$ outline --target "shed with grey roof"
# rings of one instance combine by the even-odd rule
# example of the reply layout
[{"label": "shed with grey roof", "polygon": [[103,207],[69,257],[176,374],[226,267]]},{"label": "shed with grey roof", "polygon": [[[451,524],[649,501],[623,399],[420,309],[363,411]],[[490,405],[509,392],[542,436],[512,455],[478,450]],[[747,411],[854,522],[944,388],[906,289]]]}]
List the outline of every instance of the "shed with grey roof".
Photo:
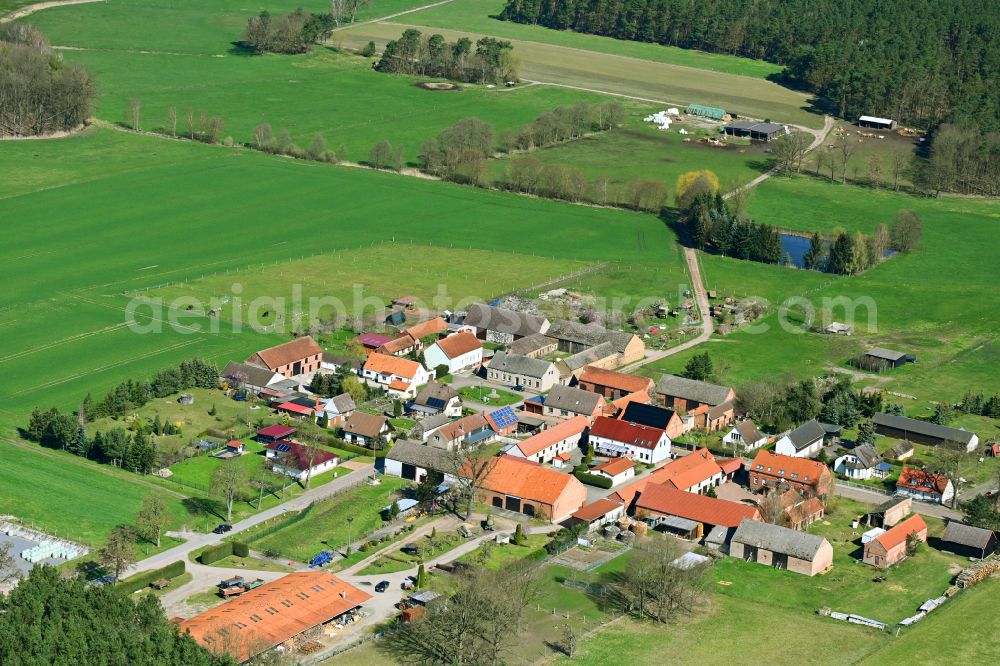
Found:
[{"label": "shed with grey roof", "polygon": [[958,555],[983,559],[997,550],[997,534],[991,530],[977,527],[951,520],[947,525],[942,540],[942,548]]},{"label": "shed with grey roof", "polygon": [[228,380],[232,386],[240,385],[253,392],[259,392],[266,388],[284,380],[283,375],[257,365],[247,363],[229,362],[219,375]]},{"label": "shed with grey roof", "polygon": [[563,385],[557,385],[552,387],[543,402],[543,414],[549,416],[570,416],[581,415],[591,418],[603,400],[598,394],[577,388],[568,387]]},{"label": "shed with grey roof", "polygon": [[819,422],[814,419],[802,424],[779,439],[775,447],[775,451],[780,454],[796,457],[812,457],[818,454],[822,448],[826,435],[826,431]]},{"label": "shed with grey roof", "polygon": [[487,365],[487,379],[493,382],[502,383],[534,389],[540,391],[546,391],[556,384],[560,383],[561,375],[555,364],[551,362],[518,355],[509,354],[505,352],[497,352]]},{"label": "shed with grey roof", "polygon": [[767,122],[743,121],[736,121],[725,126],[724,130],[727,135],[748,138],[755,142],[767,142],[788,134],[788,126]]},{"label": "shed with grey roof", "polygon": [[509,344],[515,340],[539,333],[545,333],[551,324],[546,318],[502,308],[495,307],[481,303],[469,305],[463,323],[476,329],[477,337],[501,344]]},{"label": "shed with grey roof", "polygon": [[733,392],[731,388],[673,375],[662,375],[657,383],[656,390],[662,401],[667,403],[666,406],[673,407],[671,403],[678,399],[691,403],[696,403],[711,406],[718,406],[733,398]]},{"label": "shed with grey roof", "polygon": [[389,475],[420,482],[425,480],[440,481],[440,477],[450,469],[450,460],[446,451],[419,442],[407,440],[402,440],[395,443],[384,459],[383,473]]},{"label": "shed with grey roof", "polygon": [[877,413],[872,417],[877,433],[897,439],[934,446],[940,445],[948,442],[954,442],[965,447],[967,452],[973,452],[979,445],[979,437],[973,432],[939,425],[929,422],[891,414]]},{"label": "shed with grey roof", "polygon": [[833,553],[832,546],[825,538],[776,525],[744,519],[734,533],[730,543],[730,555],[748,561],[811,576],[821,573],[832,565]]}]

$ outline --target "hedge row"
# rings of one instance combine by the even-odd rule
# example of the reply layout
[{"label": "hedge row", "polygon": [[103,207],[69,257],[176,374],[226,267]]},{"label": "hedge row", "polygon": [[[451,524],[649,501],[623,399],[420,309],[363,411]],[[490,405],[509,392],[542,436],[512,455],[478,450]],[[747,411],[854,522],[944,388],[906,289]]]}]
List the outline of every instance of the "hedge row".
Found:
[{"label": "hedge row", "polygon": [[181,575],[187,570],[184,561],[175,561],[159,569],[149,571],[141,573],[119,582],[116,587],[121,590],[126,594],[131,594],[147,587],[153,582],[165,578],[174,578]]},{"label": "hedge row", "polygon": [[383,457],[388,453],[391,448],[391,446],[381,449],[371,449],[344,441],[338,440],[334,443],[330,446],[363,456]]},{"label": "hedge row", "polygon": [[229,556],[234,555],[241,557],[247,557],[249,554],[249,548],[246,544],[239,542],[229,542],[227,541],[203,551],[197,558],[200,563],[206,565],[212,564]]},{"label": "hedge row", "polygon": [[574,476],[583,483],[605,489],[610,489],[612,486],[612,480],[609,478],[584,472],[575,472]]}]

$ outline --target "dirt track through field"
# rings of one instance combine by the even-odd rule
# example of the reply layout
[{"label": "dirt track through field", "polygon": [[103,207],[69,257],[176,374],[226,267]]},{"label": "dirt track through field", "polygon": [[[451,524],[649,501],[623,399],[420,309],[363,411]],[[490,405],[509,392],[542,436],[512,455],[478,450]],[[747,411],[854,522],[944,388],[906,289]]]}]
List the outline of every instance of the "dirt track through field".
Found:
[{"label": "dirt track through field", "polygon": [[0,22],[10,22],[30,15],[42,10],[56,7],[101,2],[106,0],[53,0],[31,4],[0,18]]}]

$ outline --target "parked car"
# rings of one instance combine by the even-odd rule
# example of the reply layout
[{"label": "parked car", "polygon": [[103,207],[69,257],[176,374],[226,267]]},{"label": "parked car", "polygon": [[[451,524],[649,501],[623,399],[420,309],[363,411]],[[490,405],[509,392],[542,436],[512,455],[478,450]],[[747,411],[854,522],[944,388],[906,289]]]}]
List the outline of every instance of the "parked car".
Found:
[{"label": "parked car", "polygon": [[376,584],[374,589],[377,593],[381,593],[385,592],[388,588],[390,584],[388,580],[383,580]]},{"label": "parked car", "polygon": [[521,385],[515,385],[511,388],[515,391],[519,392],[523,392],[525,391],[525,387]]},{"label": "parked car", "polygon": [[213,531],[214,534],[224,534],[229,532],[233,529],[232,525],[228,524],[219,524]]},{"label": "parked car", "polygon": [[401,584],[401,589],[406,590],[411,590],[415,589],[415,584],[412,578],[407,577]]}]

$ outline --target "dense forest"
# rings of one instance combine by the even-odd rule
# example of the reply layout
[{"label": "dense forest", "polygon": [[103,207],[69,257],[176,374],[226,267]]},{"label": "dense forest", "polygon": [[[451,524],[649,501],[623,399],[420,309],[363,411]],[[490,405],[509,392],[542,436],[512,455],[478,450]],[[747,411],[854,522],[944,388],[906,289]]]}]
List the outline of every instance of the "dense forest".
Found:
[{"label": "dense forest", "polygon": [[157,597],[149,595],[136,602],[110,586],[93,586],[80,579],[64,580],[55,567],[38,566],[5,598],[0,597],[0,662],[7,665],[28,664],[171,664],[190,666],[221,666],[236,663],[226,656],[214,656],[189,637],[178,635],[176,628],[168,621]]},{"label": "dense forest", "polygon": [[949,0],[945,2],[915,2],[903,0],[685,0],[509,0],[500,18],[529,24],[767,60],[786,66],[785,75],[794,84],[821,95],[838,115],[852,119],[863,114],[891,117],[907,124],[929,127],[948,120],[986,130],[1000,129],[1000,14],[992,4],[981,0]]},{"label": "dense forest", "polygon": [[0,23],[0,136],[29,136],[74,129],[88,119],[97,89],[87,70],[77,65],[64,63],[61,56],[53,52],[44,35],[31,25],[12,23]]}]

